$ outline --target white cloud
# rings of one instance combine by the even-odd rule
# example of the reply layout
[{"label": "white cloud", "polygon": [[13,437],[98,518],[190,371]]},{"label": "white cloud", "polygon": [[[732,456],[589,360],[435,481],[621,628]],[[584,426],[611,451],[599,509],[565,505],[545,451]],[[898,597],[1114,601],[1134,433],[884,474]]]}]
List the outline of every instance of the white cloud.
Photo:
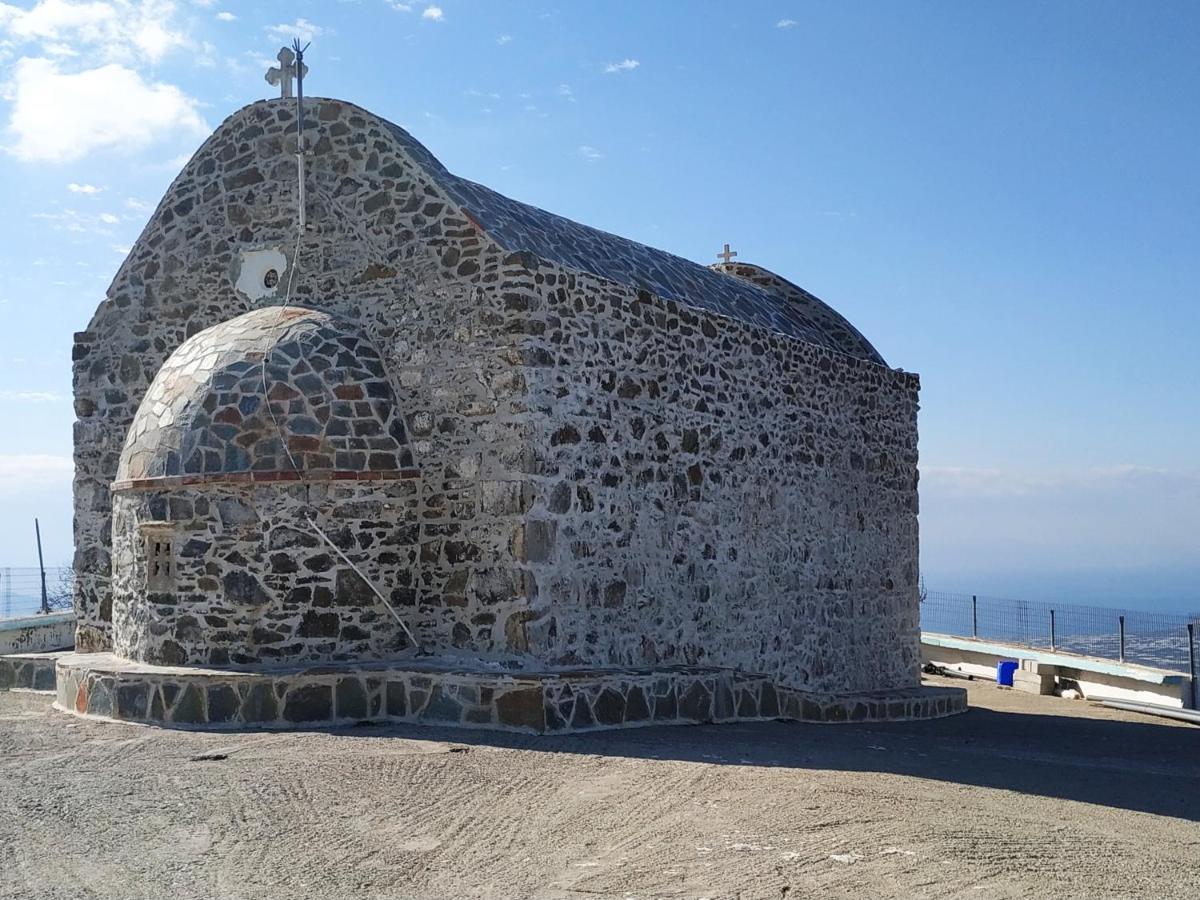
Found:
[{"label": "white cloud", "polygon": [[27,10],[0,3],[0,27],[10,45],[38,43],[45,54],[57,57],[75,57],[85,48],[89,59],[130,64],[142,61],[157,63],[173,48],[188,45],[186,35],[174,26],[175,4],[169,0],[114,0],[110,2],[68,2],[64,0],[42,0]]},{"label": "white cloud", "polygon": [[10,497],[49,487],[62,487],[69,488],[73,476],[74,466],[71,457],[45,454],[10,454],[0,456],[0,496]]},{"label": "white cloud", "polygon": [[42,44],[42,51],[48,55],[59,58],[67,58],[78,57],[79,53],[76,49],[65,43],[48,41]]},{"label": "white cloud", "polygon": [[942,572],[964,569],[1009,571],[1122,566],[1200,566],[1200,545],[1193,536],[1200,531],[1200,472],[1178,471],[1139,465],[1121,465],[1063,470],[1022,470],[922,465],[920,482],[922,555],[929,567]]},{"label": "white cloud", "polygon": [[422,13],[422,18],[426,20],[435,21],[443,21],[444,17],[444,13],[441,7],[434,5],[428,5]]},{"label": "white cloud", "polygon": [[497,44],[502,46],[510,43],[513,39],[512,35],[506,34],[502,34],[497,37],[496,42]]},{"label": "white cloud", "polygon": [[58,39],[71,34],[98,34],[108,28],[116,17],[116,11],[110,4],[102,2],[70,3],[63,0],[43,0],[27,11],[7,5],[0,7],[0,22],[14,35],[21,38]]},{"label": "white cloud", "polygon": [[776,23],[775,27],[779,29],[786,29],[794,27],[798,24],[795,20],[785,18],[780,20]]},{"label": "white cloud", "polygon": [[30,391],[20,391],[4,389],[0,389],[0,401],[24,402],[33,403],[57,403],[64,399],[62,395],[52,392]]},{"label": "white cloud", "polygon": [[197,65],[207,68],[213,68],[219,63],[219,53],[216,45],[208,41],[203,41],[198,48],[194,50],[192,58]]},{"label": "white cloud", "polygon": [[149,204],[136,198],[130,197],[125,200],[124,205],[129,209],[140,212],[146,212],[151,210],[152,206]]},{"label": "white cloud", "polygon": [[183,169],[191,159],[194,153],[186,151],[170,158],[159,164],[158,168],[171,173],[176,173]]},{"label": "white cloud", "polygon": [[152,62],[158,61],[173,47],[187,43],[181,34],[170,31],[157,22],[146,22],[139,26],[134,35],[133,40],[138,49]]},{"label": "white cloud", "polygon": [[386,0],[388,6],[394,10],[401,12],[411,12],[413,7],[411,3],[405,2],[401,2],[401,0]]},{"label": "white cloud", "polygon": [[[251,61],[250,65],[253,70],[266,73],[264,72],[268,69],[278,65],[277,57],[269,58],[260,54],[255,51],[245,51],[245,56]],[[235,70],[240,69],[240,63],[231,58],[228,61]],[[290,45],[290,39],[287,43]]]},{"label": "white cloud", "polygon": [[588,145],[580,145],[577,150],[578,155],[587,162],[596,162],[604,158],[604,154],[593,147]]},{"label": "white cloud", "polygon": [[[162,133],[205,131],[194,101],[173,85],[146,82],[137,70],[143,65],[159,63],[172,49],[191,45],[186,33],[176,24],[176,5],[170,0],[40,0],[26,10],[0,2],[0,53],[24,53],[10,69],[13,75],[3,86],[3,98],[11,103],[5,150],[23,160],[62,161],[80,158],[94,150],[115,146],[138,148]],[[89,193],[84,185],[76,193]]]},{"label": "white cloud", "polygon": [[610,63],[604,67],[605,74],[617,74],[634,70],[640,66],[640,62],[635,59],[627,58],[620,62]]},{"label": "white cloud", "polygon": [[298,38],[302,44],[308,42],[325,33],[325,29],[301,17],[291,24],[283,24],[266,27],[266,34],[273,39],[290,45],[293,38]]},{"label": "white cloud", "polygon": [[56,231],[63,231],[78,234],[92,233],[103,235],[113,234],[107,226],[118,223],[119,219],[111,214],[107,213],[96,215],[80,212],[73,209],[67,208],[57,212],[41,212],[32,214],[32,218],[52,223],[50,227]]},{"label": "white cloud", "polygon": [[575,102],[576,99],[571,88],[568,84],[563,83],[559,85],[556,91],[557,95],[571,102]]},{"label": "white cloud", "polygon": [[14,140],[6,149],[21,160],[62,162],[77,159],[97,150],[119,148],[126,150],[141,148],[164,136],[184,134],[204,135],[209,131],[193,100],[172,84],[146,82],[139,73],[115,63],[73,74],[61,72],[54,61],[40,58],[19,59],[10,89],[13,103],[7,132]]},{"label": "white cloud", "polygon": [[72,182],[67,185],[68,190],[73,193],[86,194],[95,194],[100,192],[104,189],[87,183],[81,184]]},{"label": "white cloud", "polygon": [[227,22],[232,22],[236,21],[238,17],[233,13],[226,11],[222,11],[217,13],[215,17],[218,21]]},{"label": "white cloud", "polygon": [[5,548],[6,564],[21,565],[37,565],[37,554],[33,536],[32,518],[38,517],[47,565],[57,562],[69,562],[71,555],[71,491],[74,468],[71,456],[43,454],[0,454],[0,496],[6,516],[0,522],[0,545]]},{"label": "white cloud", "polygon": [[921,488],[959,497],[1022,497],[1094,488],[1127,485],[1135,481],[1146,483],[1165,478],[1190,480],[1200,487],[1200,478],[1171,472],[1160,468],[1128,464],[1103,467],[1093,467],[1067,471],[1048,470],[1034,471],[971,467],[921,466]]}]

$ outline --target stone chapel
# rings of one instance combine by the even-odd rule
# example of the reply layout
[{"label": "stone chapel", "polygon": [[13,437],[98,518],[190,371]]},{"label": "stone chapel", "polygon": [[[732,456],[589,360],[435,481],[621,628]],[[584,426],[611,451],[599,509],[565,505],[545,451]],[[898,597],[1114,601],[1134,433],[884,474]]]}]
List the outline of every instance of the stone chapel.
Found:
[{"label": "stone chapel", "polygon": [[666,721],[917,717],[961,710],[960,692],[920,688],[918,638],[917,376],[889,367],[862,333],[820,299],[759,266],[729,260],[707,267],[531,207],[450,173],[405,130],[346,101],[310,98],[305,104],[305,228],[298,221],[296,106],[291,100],[258,101],[231,115],[197,151],[162,199],[74,349],[77,654],[59,664],[59,706],[81,713],[199,726],[292,725],[392,718],[550,731]]}]

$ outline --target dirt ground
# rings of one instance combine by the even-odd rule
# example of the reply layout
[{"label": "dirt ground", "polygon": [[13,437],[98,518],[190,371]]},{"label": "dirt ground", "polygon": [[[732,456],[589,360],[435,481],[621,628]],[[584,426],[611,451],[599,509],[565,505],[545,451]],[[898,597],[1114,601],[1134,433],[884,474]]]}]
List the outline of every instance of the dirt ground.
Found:
[{"label": "dirt ground", "polygon": [[1200,728],[1059,699],[1032,697],[972,683],[970,713],[941,721],[887,725],[804,725],[777,723],[646,729],[544,739],[414,727],[370,727],[319,733],[203,734],[85,721],[50,710],[48,696],[0,692],[0,898],[182,898],[607,897],[1200,897]]}]

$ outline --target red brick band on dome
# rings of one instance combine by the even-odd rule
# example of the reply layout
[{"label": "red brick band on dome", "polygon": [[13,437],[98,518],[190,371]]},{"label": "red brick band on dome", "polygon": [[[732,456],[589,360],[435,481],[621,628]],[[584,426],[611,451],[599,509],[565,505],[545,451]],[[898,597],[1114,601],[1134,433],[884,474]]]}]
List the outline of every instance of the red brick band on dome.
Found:
[{"label": "red brick band on dome", "polygon": [[413,477],[415,465],[403,422],[379,354],[370,343],[324,313],[293,307],[255,310],[189,337],[167,360],[147,392],[130,427],[112,489],[117,490],[230,482],[278,482],[312,480],[374,480]]},{"label": "red brick band on dome", "polygon": [[322,481],[361,482],[408,480],[420,477],[420,471],[414,468],[395,471],[379,471],[312,470],[300,472],[294,470],[262,471],[223,474],[219,476],[204,475],[192,476],[169,476],[112,482],[111,491],[142,490],[159,490],[210,484],[250,484],[286,482],[318,482]]}]

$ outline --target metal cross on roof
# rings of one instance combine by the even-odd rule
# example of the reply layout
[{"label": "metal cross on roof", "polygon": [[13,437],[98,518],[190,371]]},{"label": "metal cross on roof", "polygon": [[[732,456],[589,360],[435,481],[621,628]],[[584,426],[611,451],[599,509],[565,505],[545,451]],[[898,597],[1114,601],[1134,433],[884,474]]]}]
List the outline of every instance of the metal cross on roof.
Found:
[{"label": "metal cross on roof", "polygon": [[725,242],[723,252],[717,254],[717,256],[724,264],[728,265],[734,257],[738,255],[736,251],[731,251],[729,244]]},{"label": "metal cross on roof", "polygon": [[282,47],[276,57],[280,64],[278,67],[272,67],[266,72],[265,79],[270,85],[279,85],[281,98],[289,98],[293,96],[292,81],[297,77],[303,78],[308,72],[308,66],[301,61],[298,68],[296,64],[296,54],[291,48]]}]

